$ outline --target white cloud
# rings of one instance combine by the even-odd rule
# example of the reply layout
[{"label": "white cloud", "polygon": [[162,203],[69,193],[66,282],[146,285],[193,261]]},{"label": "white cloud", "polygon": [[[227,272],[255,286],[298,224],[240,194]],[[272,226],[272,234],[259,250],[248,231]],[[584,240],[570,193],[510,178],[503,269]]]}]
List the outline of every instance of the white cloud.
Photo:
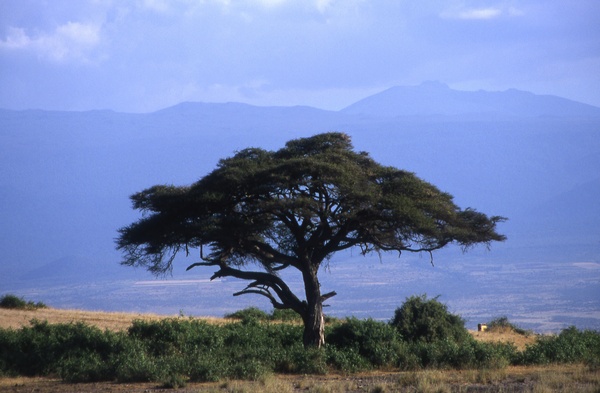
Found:
[{"label": "white cloud", "polygon": [[449,19],[478,20],[486,20],[498,18],[504,16],[521,16],[525,14],[520,10],[512,6],[508,7],[502,6],[494,6],[496,7],[474,8],[454,8],[443,11],[440,15],[442,18]]},{"label": "white cloud", "polygon": [[273,7],[282,5],[287,0],[257,0],[257,2],[266,7]]},{"label": "white cloud", "polygon": [[6,39],[0,41],[0,48],[13,49],[11,50],[26,48],[31,44],[31,39],[27,35],[23,29],[19,28],[9,27]]},{"label": "white cloud", "polygon": [[325,11],[331,6],[332,0],[316,0],[316,5],[317,9],[321,12],[323,12]]},{"label": "white cloud", "polygon": [[483,9],[475,9],[465,10],[458,13],[458,18],[463,19],[490,19],[495,18],[501,15],[502,11],[497,8],[485,8]]},{"label": "white cloud", "polygon": [[88,54],[100,41],[100,27],[97,25],[74,22],[69,22],[57,27],[53,32],[36,35],[29,34],[22,28],[12,27],[8,29],[8,33],[5,39],[0,40],[0,49],[28,51],[34,53],[43,58],[58,62],[73,60],[84,62],[89,61]]}]

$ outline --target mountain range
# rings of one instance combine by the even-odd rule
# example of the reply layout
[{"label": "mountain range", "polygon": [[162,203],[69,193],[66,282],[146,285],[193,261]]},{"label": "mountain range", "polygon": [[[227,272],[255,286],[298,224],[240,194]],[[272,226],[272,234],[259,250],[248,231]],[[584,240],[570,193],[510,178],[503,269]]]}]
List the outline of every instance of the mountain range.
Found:
[{"label": "mountain range", "polygon": [[[471,259],[501,266],[508,263],[545,263],[550,270],[554,264],[579,264],[587,269],[577,284],[563,284],[589,288],[577,298],[589,302],[586,326],[600,326],[600,303],[586,297],[600,295],[600,108],[553,96],[543,96],[512,89],[502,92],[458,91],[438,82],[427,82],[417,86],[394,87],[337,111],[327,111],[304,106],[286,107],[260,107],[237,103],[183,103],[145,115],[107,111],[69,112],[33,110],[18,111],[0,110],[0,294],[11,292],[33,295],[43,293],[51,297],[55,287],[73,295],[56,296],[56,305],[108,307],[99,294],[86,298],[86,285],[102,282],[114,295],[105,294],[114,308],[116,280],[153,280],[147,273],[121,267],[113,244],[117,229],[139,218],[131,208],[128,196],[155,184],[189,185],[213,169],[219,160],[249,146],[278,149],[288,140],[334,130],[349,133],[357,150],[366,151],[378,162],[411,171],[455,196],[456,204],[510,219],[499,228],[509,239],[481,255],[441,253],[437,263],[448,261],[464,267],[460,274],[471,274],[464,262]],[[443,295],[454,301],[462,288],[451,285]],[[498,276],[498,281],[486,281],[486,286],[502,286],[510,276]],[[560,276],[578,279],[581,270],[568,270]],[[179,309],[175,299],[154,307]],[[183,263],[175,273],[175,278],[186,277]],[[402,277],[398,277],[396,286],[403,287]],[[77,287],[76,293],[64,288]],[[457,280],[455,273],[446,279]],[[231,294],[221,293],[216,300]],[[523,316],[536,311],[527,309]]]},{"label": "mountain range", "polygon": [[440,82],[430,81],[417,86],[397,86],[361,100],[343,109],[343,113],[362,114],[391,117],[400,116],[427,116],[444,115],[448,116],[469,115],[490,119],[496,116],[503,117],[572,117],[583,116],[600,117],[600,108],[551,95],[537,95],[529,92],[512,89],[500,92],[478,91],[457,91]]}]

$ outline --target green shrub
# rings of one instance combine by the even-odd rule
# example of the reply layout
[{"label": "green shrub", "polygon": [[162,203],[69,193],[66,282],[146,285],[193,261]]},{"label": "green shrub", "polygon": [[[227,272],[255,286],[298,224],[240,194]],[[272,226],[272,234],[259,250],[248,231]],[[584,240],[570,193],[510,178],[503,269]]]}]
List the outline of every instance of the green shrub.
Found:
[{"label": "green shrub", "polygon": [[579,331],[576,327],[571,327],[563,330],[558,336],[543,336],[538,339],[535,344],[528,346],[522,355],[521,362],[525,364],[575,363],[580,362],[584,362],[590,364],[597,364],[600,357],[600,332],[589,330]]},{"label": "green shrub", "polygon": [[186,377],[183,376],[178,374],[172,374],[165,378],[162,382],[161,388],[162,387],[168,389],[174,389],[183,388],[187,386],[187,381]]},{"label": "green shrub", "polygon": [[98,353],[89,351],[80,351],[78,352],[73,352],[63,357],[58,361],[57,366],[58,375],[65,381],[70,383],[93,382],[112,380],[114,375],[114,371],[112,365]]},{"label": "green shrub", "polygon": [[147,321],[137,320],[132,323],[127,333],[129,337],[144,342],[147,349],[153,356],[160,356],[172,353],[187,352],[201,350],[210,351],[223,345],[223,329],[218,326],[209,324],[205,321],[191,319],[171,318],[158,321]]},{"label": "green shrub", "polygon": [[270,319],[276,321],[301,321],[301,318],[299,314],[294,311],[290,309],[274,309],[271,314]]},{"label": "green shrub", "polygon": [[195,354],[191,354],[189,368],[190,370],[189,375],[190,381],[201,382],[216,382],[226,377],[230,374],[229,369],[229,364],[223,356],[217,356],[209,357],[202,353]]},{"label": "green shrub", "polygon": [[369,363],[367,359],[360,355],[356,349],[352,348],[341,348],[333,346],[328,346],[326,353],[327,364],[335,369],[345,373],[354,373],[362,371],[371,370],[374,366]]},{"label": "green shrub", "polygon": [[347,356],[351,356],[353,351],[363,357],[371,365],[377,367],[395,364],[397,361],[397,352],[400,346],[400,338],[396,330],[386,323],[374,321],[373,319],[361,320],[355,318],[351,318],[346,321],[333,327],[326,338],[326,342],[340,350],[351,353]]},{"label": "green shrub", "polygon": [[402,369],[409,370],[429,368],[427,369],[496,369],[503,368],[513,363],[518,353],[514,345],[502,343],[484,343],[469,339],[459,343],[451,340],[439,340],[430,343],[422,341],[416,341],[408,344],[407,350],[402,353],[398,365]]},{"label": "green shrub", "polygon": [[412,342],[417,341],[422,341],[430,343],[441,340],[449,340],[457,342],[463,341],[469,338],[469,334],[467,330],[464,326],[464,320],[460,317],[448,311],[447,306],[437,301],[437,297],[432,299],[427,299],[426,295],[409,297],[400,308],[396,309],[394,317],[390,324],[395,327],[405,340]]},{"label": "green shrub", "polygon": [[537,364],[585,362],[591,366],[598,365],[600,357],[600,333],[592,331],[579,331],[572,327],[555,336],[544,337],[521,353],[511,344],[477,342],[469,336],[459,341],[450,335],[444,339],[405,341],[393,325],[368,319],[364,320],[353,318],[326,327],[326,345],[321,349],[304,349],[302,342],[303,326],[295,324],[260,322],[255,318],[248,318],[239,323],[216,325],[194,319],[174,318],[157,321],[134,321],[127,332],[114,333],[81,323],[51,325],[46,322],[32,321],[30,326],[16,330],[0,328],[0,375],[57,375],[67,382],[89,382],[107,380],[126,382],[155,382],[164,387],[183,387],[189,381],[207,382],[228,379],[259,379],[271,373],[323,374],[332,369],[348,373],[396,367],[406,370],[431,368],[452,369],[478,368],[483,369],[501,368],[511,364]]},{"label": "green shrub", "polygon": [[27,301],[20,297],[10,294],[5,294],[0,300],[0,308],[30,310],[44,308],[48,308],[45,304],[41,302],[36,303],[31,301]]},{"label": "green shrub", "polygon": [[[24,327],[17,331],[5,330],[0,335],[0,345],[2,356],[0,364],[5,364],[5,370],[15,374],[32,376],[37,375],[47,375],[53,373],[67,372],[72,369],[68,359],[84,358],[92,361],[99,358],[104,362],[119,350],[120,341],[117,335],[82,323],[58,324],[54,325],[34,320],[29,327]],[[86,365],[81,363],[82,373]],[[93,375],[103,374],[98,372]]]},{"label": "green shrub", "polygon": [[328,369],[325,351],[313,348],[305,349],[300,345],[287,352],[289,356],[287,359],[291,360],[292,368],[288,371],[299,374],[313,374],[322,375],[327,374]]},{"label": "green shrub", "polygon": [[531,333],[509,322],[508,318],[506,316],[502,316],[494,319],[486,324],[488,328],[488,330],[492,331],[497,330],[510,330],[522,335],[528,335]]},{"label": "green shrub", "polygon": [[249,307],[226,315],[225,314],[225,318],[243,320],[251,320],[266,321],[271,318],[267,313],[255,307]]},{"label": "green shrub", "polygon": [[149,355],[144,342],[134,339],[127,339],[123,350],[114,358],[115,366],[115,379],[120,382],[143,382],[158,381],[166,376],[165,370],[161,369],[157,361],[157,357]]}]

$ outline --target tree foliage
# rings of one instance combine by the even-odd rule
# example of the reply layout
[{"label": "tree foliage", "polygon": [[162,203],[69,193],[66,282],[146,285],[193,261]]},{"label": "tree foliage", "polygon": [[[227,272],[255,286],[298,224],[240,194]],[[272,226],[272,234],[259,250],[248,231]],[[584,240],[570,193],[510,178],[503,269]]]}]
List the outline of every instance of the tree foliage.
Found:
[{"label": "tree foliage", "polygon": [[[305,346],[323,344],[323,302],[336,292],[321,293],[317,274],[321,264],[335,253],[357,246],[363,254],[386,251],[432,252],[454,242],[463,248],[504,240],[504,236],[496,232],[496,225],[503,217],[489,217],[472,209],[463,210],[456,206],[451,195],[420,179],[412,173],[376,163],[366,152],[354,152],[349,136],[342,133],[324,133],[312,137],[291,140],[281,150],[269,151],[258,148],[249,148],[219,162],[217,168],[194,184],[182,187],[161,185],[151,187],[132,196],[133,207],[144,214],[140,220],[121,229],[117,244],[124,253],[123,265],[143,266],[155,274],[170,272],[176,253],[196,247],[200,250],[201,261],[191,264],[188,269],[197,266],[213,266],[218,269],[211,278],[232,277],[251,281],[249,286],[234,295],[253,293],[266,296],[277,309],[292,309],[302,317],[305,325]],[[298,298],[278,275],[279,271],[287,268],[297,269],[302,275],[305,288],[305,299]]]}]

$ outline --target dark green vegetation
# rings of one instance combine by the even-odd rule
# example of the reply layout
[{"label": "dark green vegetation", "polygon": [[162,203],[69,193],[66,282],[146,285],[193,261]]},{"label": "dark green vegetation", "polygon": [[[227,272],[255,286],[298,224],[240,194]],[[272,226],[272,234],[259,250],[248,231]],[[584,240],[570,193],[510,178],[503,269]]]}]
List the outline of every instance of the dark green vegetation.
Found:
[{"label": "dark green vegetation", "polygon": [[22,298],[15,295],[10,294],[6,294],[0,298],[0,308],[13,309],[17,309],[30,310],[34,309],[47,308],[47,305],[41,302],[26,301]]},{"label": "dark green vegetation", "polygon": [[395,315],[391,323],[407,341],[420,341],[430,343],[442,340],[449,340],[459,343],[465,341],[468,337],[468,333],[464,327],[464,321],[460,316],[449,313],[446,305],[437,301],[437,297],[433,299],[427,299],[426,295],[409,297],[402,306],[395,311]]},{"label": "dark green vegetation", "polygon": [[[364,255],[374,252],[432,252],[454,243],[464,249],[506,239],[496,231],[496,224],[505,219],[497,216],[490,217],[469,208],[463,210],[454,203],[451,195],[422,180],[412,173],[376,163],[367,153],[354,151],[349,136],[342,133],[326,133],[287,142],[284,148],[277,151],[249,148],[220,161],[216,169],[192,185],[180,187],[163,185],[154,186],[131,196],[133,207],[144,214],[140,220],[119,230],[118,247],[124,254],[123,265],[144,267],[156,274],[163,274],[172,270],[173,261],[178,252],[196,248],[201,260],[187,267],[210,266],[218,269],[211,278],[231,277],[250,281],[247,287],[234,295],[257,294],[267,297],[275,309],[291,309],[300,316],[304,325],[302,340],[305,347],[321,347],[325,341],[323,302],[335,295],[334,291],[322,293],[318,275],[319,269],[336,252],[358,247]],[[288,268],[297,270],[303,277],[304,294],[297,296],[280,277],[278,272]]]},{"label": "dark green vegetation", "polygon": [[506,316],[502,316],[494,319],[487,323],[488,331],[495,331],[510,330],[522,335],[528,335],[532,333],[515,325],[510,322]]},{"label": "dark green vegetation", "polygon": [[[231,319],[235,319],[247,322],[254,320],[259,321],[301,321],[299,315],[292,310],[286,309],[275,309],[269,314],[255,307],[250,307],[230,314],[226,314],[224,318]],[[326,320],[331,320],[331,318],[326,318]]]},{"label": "dark green vegetation", "polygon": [[[32,321],[30,326],[18,330],[0,329],[0,375],[17,375],[34,376],[57,375],[69,382],[113,381],[126,382],[154,381],[170,387],[182,386],[189,381],[215,381],[225,379],[256,379],[270,373],[323,374],[330,372],[348,373],[376,370],[468,369],[496,369],[511,365],[543,365],[557,363],[586,363],[593,368],[600,365],[600,333],[570,328],[555,336],[544,336],[523,351],[518,351],[513,344],[476,342],[458,321],[464,334],[455,335],[456,325],[447,330],[448,334],[435,337],[417,334],[405,338],[395,323],[396,318],[390,323],[352,318],[328,324],[325,332],[328,343],[321,348],[306,350],[301,343],[303,327],[297,323],[260,321],[255,310],[241,312],[242,321],[219,325],[188,318],[174,318],[154,322],[136,321],[124,332],[103,331],[95,327],[80,323],[50,325],[46,322]],[[450,314],[444,309],[438,309],[437,299],[425,300],[424,296],[407,299],[408,304],[418,303],[415,315],[428,314],[431,309],[437,310],[434,316],[444,318]]]}]

